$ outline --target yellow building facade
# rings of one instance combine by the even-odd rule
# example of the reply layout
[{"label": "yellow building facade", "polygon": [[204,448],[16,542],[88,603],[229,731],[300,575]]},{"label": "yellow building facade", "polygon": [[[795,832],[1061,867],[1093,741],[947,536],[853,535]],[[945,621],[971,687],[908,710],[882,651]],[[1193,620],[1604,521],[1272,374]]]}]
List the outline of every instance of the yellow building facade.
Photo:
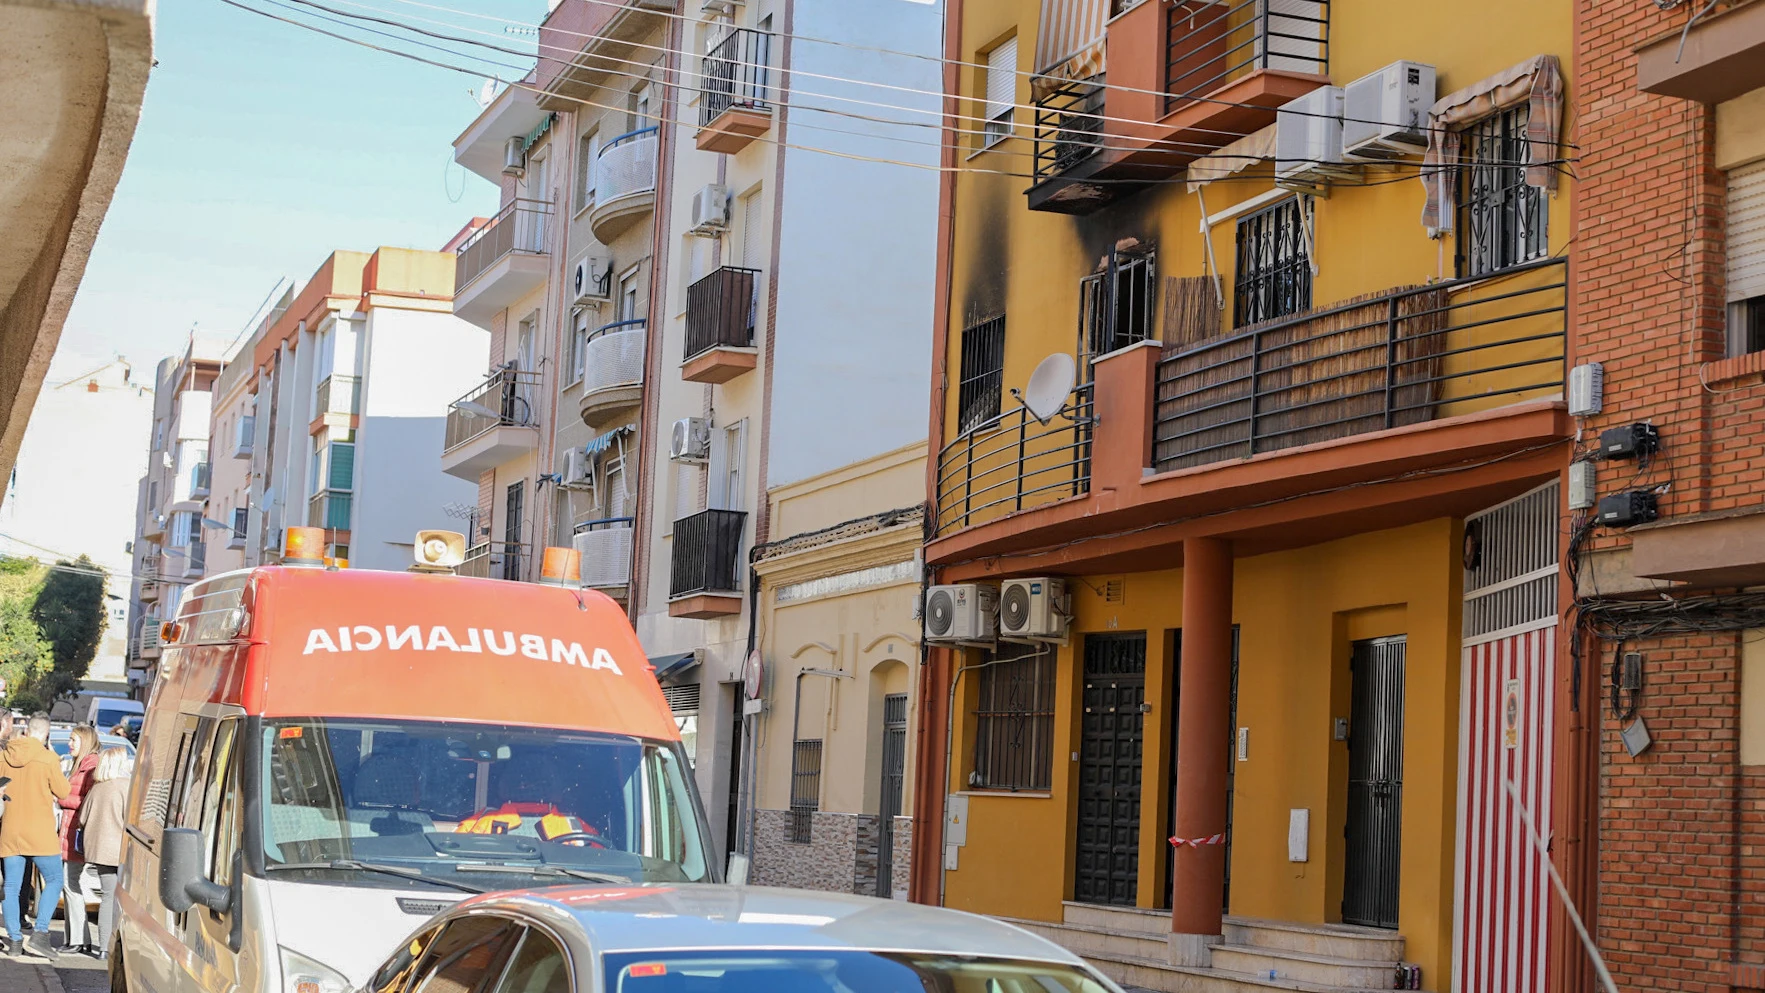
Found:
[{"label": "yellow building facade", "polygon": [[[1484,762],[1509,762],[1525,782],[1549,782],[1552,652],[1512,653],[1507,638],[1533,645],[1554,621],[1555,503],[1570,431],[1563,400],[1574,141],[1561,122],[1573,51],[1568,3],[1420,4],[1381,0],[1231,2],[967,0],[951,4],[947,109],[961,122],[945,190],[944,297],[935,363],[929,564],[933,588],[977,586],[1003,593],[997,630],[977,640],[935,636],[923,694],[928,744],[916,787],[915,898],[1023,921],[1132,984],[1175,990],[1254,977],[1373,989],[1418,968],[1422,988],[1486,988],[1464,966],[1499,946],[1528,988],[1543,988],[1544,941],[1484,932],[1492,856],[1477,835],[1496,795],[1472,781]],[[1344,146],[1290,141],[1306,124],[1394,124],[1358,80],[1418,78],[1398,61],[1432,71],[1404,156],[1334,162]],[[1059,634],[1008,639],[1012,579],[1055,580]],[[1515,744],[1480,753],[1491,693],[1522,693]],[[1074,385],[1060,414],[1027,412],[1052,355],[1071,356]],[[1526,917],[1543,858],[1513,841],[1525,877],[1494,881]],[[1526,607],[1490,606],[1519,587],[1532,591]],[[1534,786],[1537,813],[1547,822],[1548,787]],[[1348,111],[1316,91],[1344,86]]]}]

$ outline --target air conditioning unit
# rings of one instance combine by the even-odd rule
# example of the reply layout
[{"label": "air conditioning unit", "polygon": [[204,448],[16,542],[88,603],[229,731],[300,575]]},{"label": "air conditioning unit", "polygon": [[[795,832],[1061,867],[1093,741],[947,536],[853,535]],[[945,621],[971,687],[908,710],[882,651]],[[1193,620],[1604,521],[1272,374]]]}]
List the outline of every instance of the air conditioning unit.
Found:
[{"label": "air conditioning unit", "polygon": [[1344,163],[1343,144],[1344,89],[1326,86],[1313,91],[1280,107],[1277,112],[1276,135],[1276,181],[1302,179],[1338,172]]},{"label": "air conditioning unit", "polygon": [[692,225],[688,233],[700,236],[713,237],[720,235],[730,227],[730,192],[727,186],[719,184],[708,184],[694,194],[692,202]]},{"label": "air conditioning unit", "polygon": [[1000,633],[1003,638],[1018,640],[1065,642],[1071,609],[1064,580],[1056,578],[1031,578],[1004,581],[1000,596]]},{"label": "air conditioning unit", "polygon": [[992,587],[973,584],[931,586],[927,593],[925,612],[925,628],[927,641],[945,643],[990,642],[995,638],[998,624],[998,593]]},{"label": "air conditioning unit", "polygon": [[711,438],[711,424],[707,418],[690,417],[677,420],[674,424],[670,444],[670,460],[677,462],[699,464],[708,462]]},{"label": "air conditioning unit", "polygon": [[583,447],[574,447],[566,450],[561,484],[566,487],[575,487],[593,484],[594,462]]},{"label": "air conditioning unit", "polygon": [[521,136],[511,136],[505,143],[505,163],[502,171],[505,176],[520,178],[525,175],[526,149],[525,139]]},{"label": "air conditioning unit", "polygon": [[575,264],[572,284],[573,302],[578,305],[596,303],[611,298],[612,265],[610,260],[604,257],[590,255],[582,258]]},{"label": "air conditioning unit", "polygon": [[1343,153],[1349,160],[1384,161],[1424,154],[1428,144],[1428,115],[1436,96],[1436,72],[1433,66],[1407,61],[1397,61],[1344,87]]}]

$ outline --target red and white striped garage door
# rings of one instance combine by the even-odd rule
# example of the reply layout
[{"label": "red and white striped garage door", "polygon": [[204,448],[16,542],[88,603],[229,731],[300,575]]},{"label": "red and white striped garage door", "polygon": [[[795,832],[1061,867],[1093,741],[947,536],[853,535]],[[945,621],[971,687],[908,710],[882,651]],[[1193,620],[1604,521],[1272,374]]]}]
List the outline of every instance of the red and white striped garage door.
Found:
[{"label": "red and white striped garage door", "polygon": [[1550,823],[1557,582],[1557,486],[1553,484],[1468,519],[1465,624],[1462,658],[1453,990],[1457,993],[1543,993],[1550,936],[1548,929],[1550,890],[1545,858],[1530,837],[1506,783],[1513,783],[1534,823],[1544,832]]}]

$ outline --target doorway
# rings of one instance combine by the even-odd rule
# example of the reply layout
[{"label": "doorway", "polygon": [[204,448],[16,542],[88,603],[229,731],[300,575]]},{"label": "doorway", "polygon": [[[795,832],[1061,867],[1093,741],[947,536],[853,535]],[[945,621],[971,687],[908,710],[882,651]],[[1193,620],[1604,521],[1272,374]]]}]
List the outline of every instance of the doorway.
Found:
[{"label": "doorway", "polygon": [[1145,633],[1093,634],[1084,636],[1084,666],[1074,900],[1085,903],[1134,906],[1137,898],[1139,829],[1143,756]]},{"label": "doorway", "polygon": [[893,897],[893,870],[894,822],[901,810],[904,781],[907,726],[907,694],[887,694],[883,700],[882,746],[876,896]]},{"label": "doorway", "polygon": [[1345,868],[1342,922],[1381,928],[1398,927],[1404,712],[1404,669],[1406,638],[1399,636],[1354,642],[1350,654],[1351,687]]},{"label": "doorway", "polygon": [[743,793],[742,770],[743,757],[746,746],[745,708],[746,694],[744,683],[727,684],[733,704],[730,714],[730,741],[727,756],[727,781],[725,819],[725,862],[729,855],[743,851],[740,834],[741,830],[740,812]]}]

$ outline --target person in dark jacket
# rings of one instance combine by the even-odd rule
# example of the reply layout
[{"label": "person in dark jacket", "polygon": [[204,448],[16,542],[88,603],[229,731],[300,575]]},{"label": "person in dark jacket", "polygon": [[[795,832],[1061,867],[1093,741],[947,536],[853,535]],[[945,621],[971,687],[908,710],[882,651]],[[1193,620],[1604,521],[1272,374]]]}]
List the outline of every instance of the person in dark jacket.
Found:
[{"label": "person in dark jacket", "polygon": [[78,815],[83,799],[93,780],[93,774],[98,762],[99,736],[93,726],[82,724],[71,729],[69,740],[69,755],[64,767],[70,786],[68,794],[59,801],[61,812],[59,831],[64,883],[62,897],[65,904],[64,916],[66,923],[65,948],[75,951],[89,952],[89,920],[85,896],[81,881],[85,866],[84,856],[76,842]]},{"label": "person in dark jacket", "polygon": [[56,755],[48,746],[50,723],[45,715],[36,715],[27,722],[25,733],[12,738],[0,753],[0,775],[10,778],[3,791],[6,799],[4,814],[0,816],[0,865],[4,872],[4,915],[7,934],[5,952],[16,955],[23,948],[19,893],[29,864],[34,866],[42,878],[42,898],[38,902],[35,929],[27,950],[52,961],[56,956],[48,933],[57,901],[50,896],[62,888],[63,867],[56,815],[59,800],[71,789]]}]

